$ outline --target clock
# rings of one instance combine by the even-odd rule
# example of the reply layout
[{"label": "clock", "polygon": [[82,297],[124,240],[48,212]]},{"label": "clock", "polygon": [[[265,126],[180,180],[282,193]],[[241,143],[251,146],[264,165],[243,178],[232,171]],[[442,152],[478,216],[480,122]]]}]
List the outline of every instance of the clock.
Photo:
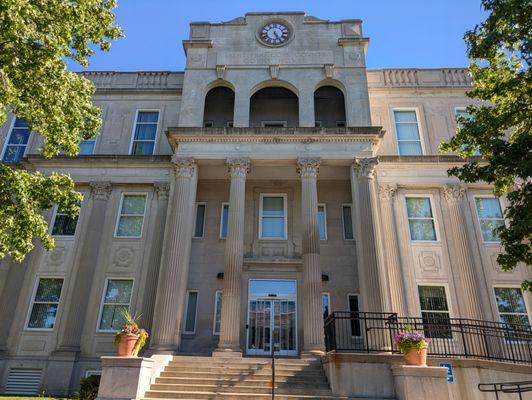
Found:
[{"label": "clock", "polygon": [[290,27],[286,23],[279,21],[270,21],[263,26],[258,32],[258,36],[261,41],[265,44],[269,46],[281,46],[287,43],[291,37],[291,31]]}]

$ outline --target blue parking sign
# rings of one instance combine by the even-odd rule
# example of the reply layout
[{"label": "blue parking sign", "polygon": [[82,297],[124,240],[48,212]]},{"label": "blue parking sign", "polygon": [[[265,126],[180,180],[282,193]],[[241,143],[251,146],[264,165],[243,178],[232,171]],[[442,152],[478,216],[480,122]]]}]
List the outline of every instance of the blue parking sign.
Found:
[{"label": "blue parking sign", "polygon": [[442,363],[444,362],[440,363],[440,367],[444,367],[447,368],[447,381],[450,382],[454,382],[454,378],[453,371],[451,363]]}]

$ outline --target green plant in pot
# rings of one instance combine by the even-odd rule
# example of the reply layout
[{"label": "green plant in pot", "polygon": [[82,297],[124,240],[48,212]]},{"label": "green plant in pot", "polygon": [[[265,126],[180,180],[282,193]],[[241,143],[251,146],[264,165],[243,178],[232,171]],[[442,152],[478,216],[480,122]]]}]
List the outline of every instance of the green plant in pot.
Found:
[{"label": "green plant in pot", "polygon": [[133,316],[127,311],[123,311],[122,316],[125,322],[122,326],[120,330],[115,333],[114,343],[118,350],[118,356],[125,357],[136,357],[141,349],[144,347],[149,336],[146,330],[139,328],[138,323],[140,316]]},{"label": "green plant in pot", "polygon": [[406,365],[426,366],[427,353],[428,345],[431,339],[427,339],[422,333],[407,331],[397,334],[394,338],[395,344],[404,356]]}]

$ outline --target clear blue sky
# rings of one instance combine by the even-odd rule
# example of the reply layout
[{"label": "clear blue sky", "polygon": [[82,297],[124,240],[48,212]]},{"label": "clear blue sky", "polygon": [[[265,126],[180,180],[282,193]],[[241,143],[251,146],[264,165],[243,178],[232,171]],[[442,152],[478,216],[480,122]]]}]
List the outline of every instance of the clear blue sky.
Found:
[{"label": "clear blue sky", "polygon": [[[183,70],[185,61],[181,40],[188,38],[189,23],[193,21],[206,21],[217,22],[230,20],[251,11],[303,11],[318,18],[334,20],[353,18],[363,19],[364,35],[370,38],[367,62],[369,68],[418,67],[418,68],[457,67],[468,65],[463,38],[464,33],[486,17],[479,0],[270,0],[120,0],[116,11],[118,23],[125,31],[125,37],[114,42],[110,52],[99,52],[92,58],[89,70]],[[71,69],[77,71],[82,70],[77,64],[69,63]]]}]

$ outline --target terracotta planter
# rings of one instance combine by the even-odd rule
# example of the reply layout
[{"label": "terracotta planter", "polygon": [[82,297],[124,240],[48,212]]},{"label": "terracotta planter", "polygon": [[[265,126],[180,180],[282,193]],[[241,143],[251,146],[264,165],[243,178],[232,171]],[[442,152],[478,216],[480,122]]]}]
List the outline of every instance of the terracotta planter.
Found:
[{"label": "terracotta planter", "polygon": [[138,335],[132,334],[121,334],[118,346],[118,356],[123,357],[131,357],[136,356],[133,351],[136,343],[139,337]]},{"label": "terracotta planter", "polygon": [[422,347],[418,353],[417,349],[413,348],[409,350],[404,354],[404,358],[406,365],[421,366],[426,366],[427,354],[427,347],[426,344],[423,348]]}]

